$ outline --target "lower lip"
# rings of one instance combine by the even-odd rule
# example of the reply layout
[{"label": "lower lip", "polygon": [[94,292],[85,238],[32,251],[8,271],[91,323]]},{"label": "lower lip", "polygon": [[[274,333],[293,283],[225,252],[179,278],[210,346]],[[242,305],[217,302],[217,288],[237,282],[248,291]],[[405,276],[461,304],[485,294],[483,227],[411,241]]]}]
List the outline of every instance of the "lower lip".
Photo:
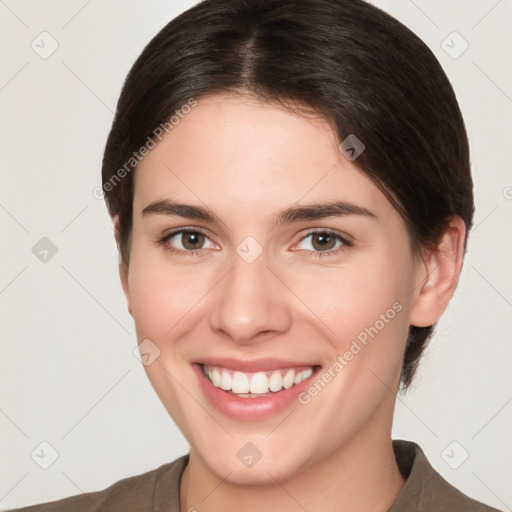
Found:
[{"label": "lower lip", "polygon": [[298,395],[308,387],[320,369],[318,367],[309,378],[290,388],[264,396],[255,398],[243,398],[220,389],[214,386],[204,373],[201,365],[193,362],[192,367],[197,374],[199,379],[200,385],[206,397],[218,411],[225,415],[238,420],[247,421],[262,421],[278,413],[287,409],[293,402],[297,401]]}]

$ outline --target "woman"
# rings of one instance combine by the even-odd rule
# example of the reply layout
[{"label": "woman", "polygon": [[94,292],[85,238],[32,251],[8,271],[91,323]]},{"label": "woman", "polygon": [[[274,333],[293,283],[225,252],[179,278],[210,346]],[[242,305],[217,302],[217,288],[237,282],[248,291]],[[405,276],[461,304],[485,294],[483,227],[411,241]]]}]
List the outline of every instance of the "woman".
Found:
[{"label": "woman", "polygon": [[130,71],[121,94],[103,159],[103,191],[113,221],[120,254],[120,275],[147,374],[160,399],[190,444],[190,453],[151,472],[117,482],[107,489],[25,509],[33,511],[146,510],[370,510],[374,511],[495,510],[459,492],[434,471],[417,443],[390,439],[396,392],[410,385],[423,350],[457,286],[474,209],[467,137],[453,89],[433,54],[411,31],[382,11],[359,0],[204,0],[169,23],[147,46]]}]

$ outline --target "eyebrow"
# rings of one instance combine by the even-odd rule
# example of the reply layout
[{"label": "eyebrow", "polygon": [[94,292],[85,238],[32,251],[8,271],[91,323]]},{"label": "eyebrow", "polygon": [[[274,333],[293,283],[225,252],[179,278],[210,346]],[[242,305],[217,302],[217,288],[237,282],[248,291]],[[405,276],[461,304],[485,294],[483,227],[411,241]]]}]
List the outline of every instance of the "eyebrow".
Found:
[{"label": "eyebrow", "polygon": [[[279,212],[273,219],[272,228],[282,224],[288,224],[305,220],[317,220],[330,217],[339,217],[353,215],[358,215],[376,219],[377,217],[375,213],[368,209],[346,201],[332,201],[330,202],[314,203],[310,204],[293,206],[287,208]],[[168,216],[178,216],[193,220],[200,220],[214,224],[224,224],[217,214],[207,207],[186,204],[166,199],[156,201],[148,205],[142,211],[143,216],[154,214],[162,214]]]}]

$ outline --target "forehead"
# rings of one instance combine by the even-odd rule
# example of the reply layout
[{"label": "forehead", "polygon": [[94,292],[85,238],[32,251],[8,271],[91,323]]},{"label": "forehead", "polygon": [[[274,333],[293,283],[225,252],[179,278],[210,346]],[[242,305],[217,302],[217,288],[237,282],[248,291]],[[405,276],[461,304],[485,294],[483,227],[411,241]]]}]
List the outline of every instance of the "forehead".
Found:
[{"label": "forehead", "polygon": [[318,116],[295,113],[274,104],[265,104],[250,98],[230,95],[213,95],[198,100],[197,106],[191,109],[139,164],[136,173],[134,207],[140,211],[150,202],[168,197],[194,203],[223,204],[232,208],[237,215],[252,214],[292,203],[342,199],[383,213],[393,207],[375,184],[341,153],[337,136],[327,121]]}]

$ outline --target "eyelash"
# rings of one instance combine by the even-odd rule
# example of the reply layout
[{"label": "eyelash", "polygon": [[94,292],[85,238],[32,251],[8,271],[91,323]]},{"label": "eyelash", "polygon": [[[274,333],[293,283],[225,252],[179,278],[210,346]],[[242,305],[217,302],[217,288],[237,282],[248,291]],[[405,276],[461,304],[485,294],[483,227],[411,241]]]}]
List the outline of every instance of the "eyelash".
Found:
[{"label": "eyelash", "polygon": [[301,242],[310,236],[319,234],[328,235],[342,242],[342,245],[336,249],[334,249],[323,251],[310,251],[306,250],[309,255],[314,258],[319,258],[329,256],[333,256],[337,255],[342,251],[346,250],[347,247],[352,247],[353,245],[352,241],[333,230],[329,229],[319,229],[315,230],[311,230],[298,241]]},{"label": "eyelash", "polygon": [[200,230],[196,229],[180,229],[171,232],[157,239],[157,245],[163,245],[166,251],[168,251],[171,253],[185,256],[189,257],[193,257],[200,256],[201,250],[194,250],[184,251],[173,247],[167,244],[170,239],[179,234],[188,233],[202,234],[207,237],[206,233]]},{"label": "eyelash", "polygon": [[[300,242],[312,235],[326,234],[342,242],[342,245],[335,250],[333,249],[325,251],[311,251],[305,250],[314,258],[318,258],[328,256],[333,256],[344,250],[348,247],[353,247],[353,242],[332,229],[321,229],[319,230],[312,230],[302,237],[299,241]],[[179,229],[160,237],[156,241],[157,245],[161,246],[162,245],[166,247],[164,249],[174,254],[178,254],[191,257],[200,256],[201,249],[183,251],[166,244],[170,239],[179,234],[188,233],[201,234],[208,238],[208,236],[203,231],[196,229]]]}]

